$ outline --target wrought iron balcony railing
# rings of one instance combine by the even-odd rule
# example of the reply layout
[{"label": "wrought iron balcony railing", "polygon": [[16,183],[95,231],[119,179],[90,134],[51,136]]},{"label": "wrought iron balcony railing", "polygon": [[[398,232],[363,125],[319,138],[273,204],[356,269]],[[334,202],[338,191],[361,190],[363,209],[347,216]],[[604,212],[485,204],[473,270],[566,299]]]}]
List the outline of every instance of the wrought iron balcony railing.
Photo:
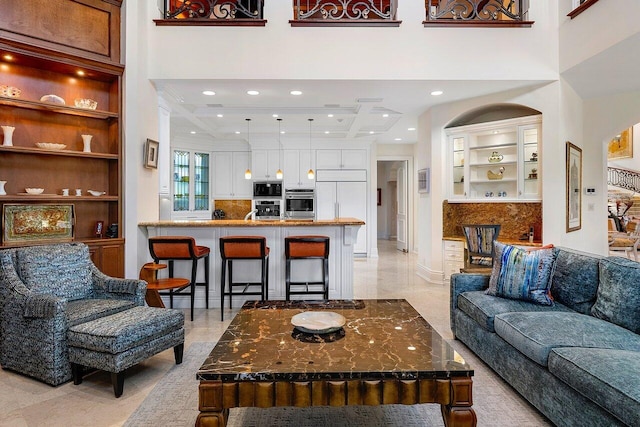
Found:
[{"label": "wrought iron balcony railing", "polygon": [[636,171],[629,170],[610,167],[607,168],[608,176],[608,185],[614,186],[640,193],[640,173]]},{"label": "wrought iron balcony railing", "polygon": [[155,20],[156,24],[161,25],[183,25],[188,22],[191,25],[255,25],[264,26],[266,22],[263,18],[263,10],[264,0],[164,0],[163,19]]},{"label": "wrought iron balcony railing", "polygon": [[422,23],[426,26],[452,26],[456,25],[479,26],[531,26],[533,22],[527,20],[529,5],[529,0],[425,0],[426,12],[426,20]]},{"label": "wrought iron balcony railing", "polygon": [[398,26],[401,21],[396,21],[397,0],[294,0],[294,19],[290,21],[292,26],[333,26],[337,25],[382,26]]}]

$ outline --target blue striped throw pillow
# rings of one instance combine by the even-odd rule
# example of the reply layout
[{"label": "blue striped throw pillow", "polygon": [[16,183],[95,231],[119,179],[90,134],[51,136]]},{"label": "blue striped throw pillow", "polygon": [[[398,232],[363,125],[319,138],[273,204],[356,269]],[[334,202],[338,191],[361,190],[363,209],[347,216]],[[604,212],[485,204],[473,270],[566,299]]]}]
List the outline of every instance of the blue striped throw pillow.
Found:
[{"label": "blue striped throw pillow", "polygon": [[558,251],[555,247],[528,251],[509,245],[495,241],[495,260],[488,288],[486,294],[513,299],[528,301],[543,305],[553,305],[550,293],[551,279],[555,266],[555,262]]}]

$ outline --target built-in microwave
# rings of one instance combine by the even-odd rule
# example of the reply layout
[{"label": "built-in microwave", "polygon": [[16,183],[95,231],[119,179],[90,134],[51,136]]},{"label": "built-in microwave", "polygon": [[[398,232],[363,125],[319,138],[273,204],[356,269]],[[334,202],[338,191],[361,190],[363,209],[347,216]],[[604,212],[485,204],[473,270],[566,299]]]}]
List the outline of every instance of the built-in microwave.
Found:
[{"label": "built-in microwave", "polygon": [[285,202],[285,218],[304,219],[315,219],[315,189],[287,189],[285,192],[284,204]]},{"label": "built-in microwave", "polygon": [[278,198],[282,199],[283,195],[283,190],[282,181],[253,181],[253,199]]}]

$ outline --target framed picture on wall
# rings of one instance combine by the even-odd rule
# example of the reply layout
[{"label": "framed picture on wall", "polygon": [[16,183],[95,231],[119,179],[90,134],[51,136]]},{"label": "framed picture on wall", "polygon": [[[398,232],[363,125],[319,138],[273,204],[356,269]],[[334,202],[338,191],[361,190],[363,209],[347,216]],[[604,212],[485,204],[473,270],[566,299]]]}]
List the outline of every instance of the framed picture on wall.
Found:
[{"label": "framed picture on wall", "polygon": [[149,168],[158,168],[158,152],[159,142],[147,138],[144,148],[144,167]]},{"label": "framed picture on wall", "polygon": [[581,229],[581,199],[582,177],[582,150],[567,140],[566,145],[566,231],[569,232]]},{"label": "framed picture on wall", "polygon": [[615,137],[608,143],[608,147],[607,158],[610,160],[614,159],[633,158],[633,137],[632,133],[633,129],[632,127],[625,130]]},{"label": "framed picture on wall", "polygon": [[429,193],[430,185],[430,171],[429,167],[424,169],[418,170],[418,193]]}]

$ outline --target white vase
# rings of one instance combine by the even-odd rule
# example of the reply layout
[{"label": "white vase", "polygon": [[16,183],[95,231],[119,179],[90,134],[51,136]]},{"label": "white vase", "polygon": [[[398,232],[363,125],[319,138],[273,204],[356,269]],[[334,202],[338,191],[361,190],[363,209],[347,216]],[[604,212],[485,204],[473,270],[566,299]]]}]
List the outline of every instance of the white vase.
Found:
[{"label": "white vase", "polygon": [[4,137],[3,146],[11,146],[13,145],[12,140],[12,136],[15,129],[15,127],[4,125],[6,126],[0,126],[3,130],[4,133]]},{"label": "white vase", "polygon": [[91,152],[91,145],[92,135],[81,135],[83,142],[84,147],[83,148],[83,152]]},{"label": "white vase", "polygon": [[0,181],[0,195],[6,195],[5,186],[5,184],[8,182],[6,181]]}]

